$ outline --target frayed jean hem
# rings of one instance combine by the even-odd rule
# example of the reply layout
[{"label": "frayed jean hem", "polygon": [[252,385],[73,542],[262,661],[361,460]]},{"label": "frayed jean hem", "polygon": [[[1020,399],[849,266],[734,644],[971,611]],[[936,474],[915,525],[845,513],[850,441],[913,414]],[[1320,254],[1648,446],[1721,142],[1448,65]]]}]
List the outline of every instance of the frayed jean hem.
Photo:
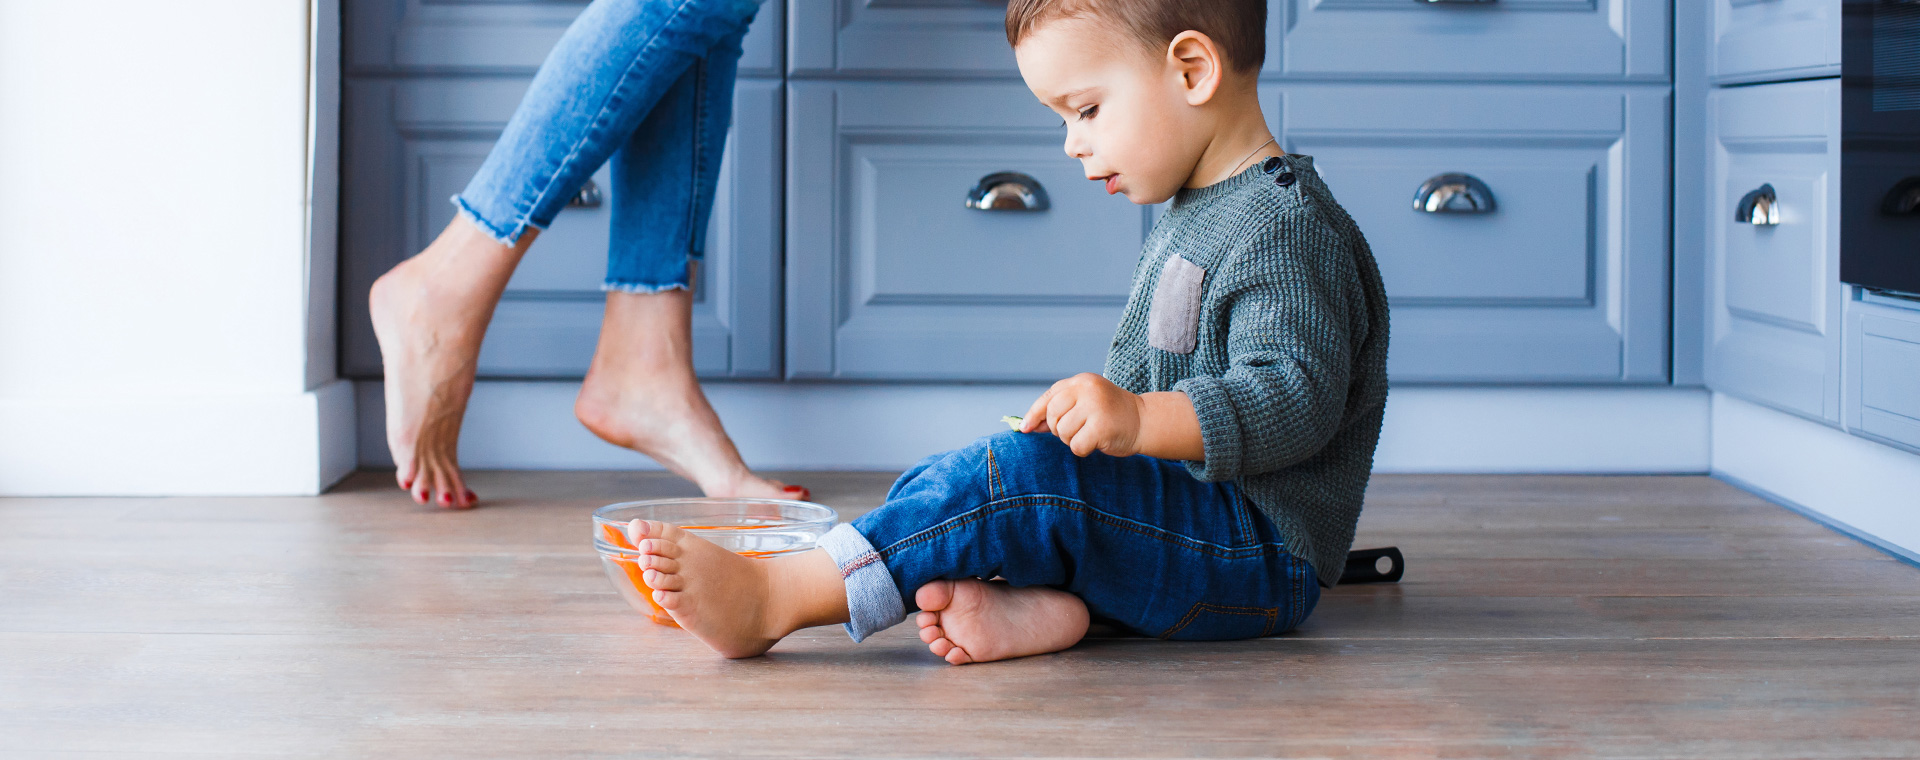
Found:
[{"label": "frayed jean hem", "polygon": [[608,281],[601,284],[601,289],[606,292],[614,292],[644,294],[650,294],[666,292],[675,290],[692,291],[691,285],[684,283],[671,283],[661,284],[618,282]]},{"label": "frayed jean hem", "polygon": [[866,538],[849,524],[842,523],[821,538],[820,545],[839,567],[846,589],[850,621],[844,625],[850,637],[856,642],[903,621],[906,616],[903,598],[884,562]]},{"label": "frayed jean hem", "polygon": [[524,220],[511,228],[503,228],[488,221],[461,196],[455,195],[449,199],[457,208],[459,214],[467,219],[491,238],[502,245],[510,247],[514,246],[527,228],[546,229],[542,226]]}]

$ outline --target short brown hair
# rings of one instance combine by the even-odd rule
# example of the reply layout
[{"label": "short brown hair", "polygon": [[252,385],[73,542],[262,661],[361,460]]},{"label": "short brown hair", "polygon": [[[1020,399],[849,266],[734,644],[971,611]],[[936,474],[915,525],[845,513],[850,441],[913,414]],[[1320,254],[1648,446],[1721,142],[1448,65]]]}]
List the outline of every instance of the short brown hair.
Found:
[{"label": "short brown hair", "polygon": [[1044,22],[1069,17],[1098,18],[1114,22],[1150,47],[1161,48],[1182,32],[1192,30],[1205,34],[1219,46],[1229,68],[1243,72],[1257,70],[1264,62],[1267,0],[1009,0],[1005,24],[1008,41],[1013,46]]}]

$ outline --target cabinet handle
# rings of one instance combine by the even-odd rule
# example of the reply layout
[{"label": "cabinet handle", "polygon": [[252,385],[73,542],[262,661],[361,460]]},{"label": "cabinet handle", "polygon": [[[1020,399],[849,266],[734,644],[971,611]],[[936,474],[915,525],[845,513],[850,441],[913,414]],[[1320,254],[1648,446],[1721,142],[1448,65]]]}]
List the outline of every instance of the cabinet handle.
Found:
[{"label": "cabinet handle", "polygon": [[1027,174],[1016,172],[998,172],[982,177],[969,192],[965,205],[969,208],[987,211],[1043,211],[1049,208],[1048,196],[1038,180]]},{"label": "cabinet handle", "polygon": [[1920,216],[1920,176],[1910,176],[1896,183],[1883,200],[1882,213],[1891,216]]},{"label": "cabinet handle", "polygon": [[573,208],[598,208],[602,203],[602,191],[590,177],[566,206]]},{"label": "cabinet handle", "polygon": [[1486,214],[1494,212],[1497,206],[1493,193],[1485,183],[1472,175],[1461,173],[1448,173],[1435,176],[1427,180],[1419,187],[1413,200],[1414,211],[1429,213],[1466,214]]},{"label": "cabinet handle", "polygon": [[1778,199],[1774,188],[1768,183],[1744,195],[1738,205],[1735,216],[1736,222],[1750,224],[1756,226],[1777,226],[1780,222]]}]

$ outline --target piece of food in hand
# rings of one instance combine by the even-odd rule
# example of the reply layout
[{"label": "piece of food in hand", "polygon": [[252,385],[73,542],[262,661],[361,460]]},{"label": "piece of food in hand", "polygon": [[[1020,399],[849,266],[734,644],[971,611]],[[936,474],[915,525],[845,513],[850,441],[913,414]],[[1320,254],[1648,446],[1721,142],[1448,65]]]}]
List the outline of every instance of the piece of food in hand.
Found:
[{"label": "piece of food in hand", "polygon": [[1009,425],[1012,430],[1019,431],[1022,427],[1024,420],[1022,416],[1006,415],[1001,418],[1001,421]]}]

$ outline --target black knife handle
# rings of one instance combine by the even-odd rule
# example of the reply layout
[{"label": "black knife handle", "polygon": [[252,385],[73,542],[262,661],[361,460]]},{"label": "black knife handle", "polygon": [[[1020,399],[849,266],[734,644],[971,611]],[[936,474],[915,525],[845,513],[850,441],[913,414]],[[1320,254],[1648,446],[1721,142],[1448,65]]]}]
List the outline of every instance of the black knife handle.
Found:
[{"label": "black knife handle", "polygon": [[[1403,556],[1397,546],[1383,548],[1356,550],[1349,552],[1344,570],[1339,583],[1344,584],[1384,582],[1398,582],[1402,577],[1405,565]],[[1390,558],[1391,568],[1385,574],[1377,570],[1377,560],[1383,557]]]}]

